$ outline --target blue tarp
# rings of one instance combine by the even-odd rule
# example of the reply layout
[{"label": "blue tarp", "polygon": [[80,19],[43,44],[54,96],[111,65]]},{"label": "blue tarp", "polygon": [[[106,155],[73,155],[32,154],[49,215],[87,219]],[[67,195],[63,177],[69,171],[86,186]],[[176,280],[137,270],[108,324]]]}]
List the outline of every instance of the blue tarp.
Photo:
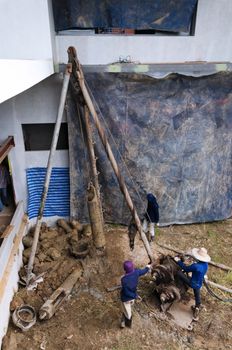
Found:
[{"label": "blue tarp", "polygon": [[53,0],[53,8],[56,31],[77,28],[125,28],[142,30],[143,29],[152,29],[161,31],[178,32],[182,32],[189,33],[194,12],[197,4],[197,0],[109,0]]},{"label": "blue tarp", "polygon": [[[205,222],[224,219],[232,216],[232,73],[221,73],[199,78],[195,78],[178,75],[171,75],[164,79],[156,79],[137,74],[109,73],[89,73],[84,76],[101,112],[99,115],[102,125],[105,129],[114,153],[138,212],[142,215],[146,207],[146,192],[155,193],[160,206],[160,224]],[[71,216],[81,219],[87,218],[86,197],[86,189],[88,182],[88,158],[82,139],[76,106],[78,105],[81,113],[83,100],[79,100],[78,104],[70,98],[68,107],[70,170],[72,175],[71,188]],[[105,220],[117,223],[128,223],[131,217],[125,201],[120,191],[117,180],[96,131],[95,132],[95,150],[98,158],[97,163],[102,194]]]}]

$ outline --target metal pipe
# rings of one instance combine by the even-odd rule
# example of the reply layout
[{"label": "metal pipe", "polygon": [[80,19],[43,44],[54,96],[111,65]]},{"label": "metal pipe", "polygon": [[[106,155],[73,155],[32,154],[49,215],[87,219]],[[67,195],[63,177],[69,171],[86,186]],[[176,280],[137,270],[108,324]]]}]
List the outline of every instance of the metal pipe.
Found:
[{"label": "metal pipe", "polygon": [[69,47],[68,52],[69,56],[69,60],[75,65],[73,72],[75,72],[77,76],[82,93],[86,103],[93,118],[101,140],[111,164],[118,181],[120,189],[124,196],[128,206],[134,219],[142,240],[147,253],[149,258],[151,262],[153,261],[151,249],[146,236],[142,229],[142,226],[140,220],[129,193],[124,180],[120,171],[105,133],[102,127],[100,122],[96,111],[85,84],[83,72],[80,64],[76,56],[76,51],[74,47]]},{"label": "metal pipe", "polygon": [[72,70],[72,66],[69,62],[66,67],[63,83],[60,100],[57,117],[56,123],[55,127],[50,151],[47,166],[47,170],[44,184],[43,189],[43,194],[42,192],[40,207],[37,219],[33,241],[32,248],[28,264],[27,271],[27,286],[30,280],[33,268],[34,260],[36,252],[39,236],[40,229],[42,223],[43,213],[46,201],[49,185],[52,169],[52,162],[55,152],[58,140],[61,123],[67,94],[70,77]]}]

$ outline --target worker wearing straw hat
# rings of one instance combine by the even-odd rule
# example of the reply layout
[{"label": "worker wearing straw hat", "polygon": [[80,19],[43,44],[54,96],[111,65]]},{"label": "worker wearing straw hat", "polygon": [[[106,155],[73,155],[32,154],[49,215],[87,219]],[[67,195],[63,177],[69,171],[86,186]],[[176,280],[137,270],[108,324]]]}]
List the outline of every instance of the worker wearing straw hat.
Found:
[{"label": "worker wearing straw hat", "polygon": [[196,306],[192,307],[193,311],[193,320],[197,321],[199,317],[199,314],[201,303],[200,291],[203,284],[205,274],[207,273],[208,267],[208,263],[211,259],[207,252],[206,248],[200,247],[202,248],[193,248],[191,252],[192,257],[196,260],[196,262],[188,266],[184,264],[179,256],[176,256],[174,259],[181,268],[186,272],[191,272],[192,274],[191,279],[182,272],[178,272],[178,276],[184,283],[193,288],[195,300],[195,305]]}]

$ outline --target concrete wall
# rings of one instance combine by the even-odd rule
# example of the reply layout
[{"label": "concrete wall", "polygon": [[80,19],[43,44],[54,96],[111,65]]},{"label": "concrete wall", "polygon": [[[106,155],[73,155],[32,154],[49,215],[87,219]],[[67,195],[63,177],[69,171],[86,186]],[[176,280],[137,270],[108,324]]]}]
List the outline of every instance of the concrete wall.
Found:
[{"label": "concrete wall", "polygon": [[[49,151],[29,151],[25,152],[22,129],[21,124],[24,123],[55,123],[57,115],[60,95],[62,84],[62,74],[56,74],[51,77],[36,85],[30,89],[0,104],[0,144],[10,135],[14,136],[15,142],[15,147],[10,151],[9,158],[11,163],[13,180],[16,198],[17,202],[23,199],[26,210],[27,189],[26,182],[26,168],[31,167],[42,166],[46,167],[48,158]],[[60,151],[56,151],[55,157],[53,162],[53,166],[68,166],[68,151],[62,150]],[[63,121],[66,121],[66,117],[64,114]]]},{"label": "concrete wall", "polygon": [[12,97],[37,83],[54,73],[53,62],[53,43],[54,31],[50,8],[50,0],[22,0],[18,1],[0,0],[0,70],[1,79],[0,102]]},{"label": "concrete wall", "polygon": [[67,62],[67,47],[74,46],[77,50],[78,56],[82,64],[87,65],[93,65],[108,64],[118,61],[120,56],[125,57],[130,56],[133,61],[141,63],[160,63],[202,61],[212,62],[219,61],[232,61],[232,33],[231,28],[232,4],[232,0],[199,0],[197,14],[195,36],[176,36],[134,35],[130,36],[120,35],[86,35],[76,36],[58,35],[56,38],[59,62],[63,63]]}]

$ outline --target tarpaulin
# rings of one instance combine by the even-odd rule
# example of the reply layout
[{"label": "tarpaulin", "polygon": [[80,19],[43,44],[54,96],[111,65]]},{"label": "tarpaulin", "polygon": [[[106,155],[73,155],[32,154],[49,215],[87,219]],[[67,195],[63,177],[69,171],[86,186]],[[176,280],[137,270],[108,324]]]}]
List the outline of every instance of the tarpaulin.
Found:
[{"label": "tarpaulin", "polygon": [[56,31],[77,28],[111,28],[146,29],[153,29],[161,31],[182,32],[189,33],[194,12],[197,4],[197,0],[109,0],[61,0],[59,1],[53,0],[53,11]]},{"label": "tarpaulin", "polygon": [[[70,214],[70,195],[69,172],[69,168],[60,168],[54,167],[52,170],[48,193],[44,210],[43,215],[44,217],[55,216],[61,216],[68,217]],[[30,219],[38,216],[41,200],[47,168],[36,167],[34,168],[28,168],[26,171],[27,178],[28,196],[28,208],[27,212]]]},{"label": "tarpaulin", "polygon": [[[175,75],[160,79],[135,74],[85,73],[86,81],[99,114],[99,118],[106,133],[139,215],[142,215],[146,207],[146,193],[150,192],[156,195],[160,208],[160,224],[205,222],[224,219],[232,216],[232,73],[223,73],[197,78]],[[70,167],[71,179],[71,216],[85,220],[88,216],[86,205],[86,188],[88,181],[89,161],[83,141],[83,129],[79,124],[81,119],[76,116],[82,112],[82,102],[76,95],[69,99],[68,111]],[[109,161],[96,131],[94,132],[95,148],[103,201],[105,220],[117,223],[128,223],[130,214]]]}]

